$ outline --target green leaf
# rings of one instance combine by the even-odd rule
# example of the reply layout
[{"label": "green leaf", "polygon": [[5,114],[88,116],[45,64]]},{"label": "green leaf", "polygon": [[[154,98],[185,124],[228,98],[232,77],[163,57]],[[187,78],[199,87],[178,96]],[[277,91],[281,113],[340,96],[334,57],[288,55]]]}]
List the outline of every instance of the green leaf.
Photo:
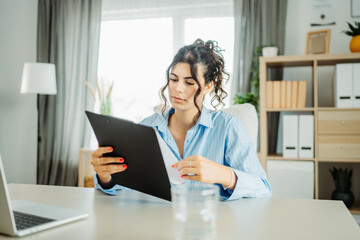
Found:
[{"label": "green leaf", "polygon": [[353,31],[355,30],[355,29],[353,25],[348,22],[347,23],[348,25],[352,32]]},{"label": "green leaf", "polygon": [[351,23],[347,22],[348,26],[350,30],[344,31],[342,32],[345,33],[347,35],[351,36],[355,36],[360,35],[360,22],[355,22],[353,26]]}]

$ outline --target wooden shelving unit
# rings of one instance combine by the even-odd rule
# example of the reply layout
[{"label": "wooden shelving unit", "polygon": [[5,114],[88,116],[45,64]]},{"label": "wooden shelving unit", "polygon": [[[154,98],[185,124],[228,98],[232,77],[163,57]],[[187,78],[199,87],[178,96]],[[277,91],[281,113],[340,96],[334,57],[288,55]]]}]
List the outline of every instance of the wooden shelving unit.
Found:
[{"label": "wooden shelving unit", "polygon": [[[299,161],[310,161],[314,162],[314,180],[315,198],[319,199],[319,163],[360,163],[360,155],[353,158],[321,157],[319,154],[319,112],[323,111],[336,113],[337,111],[340,116],[343,111],[352,112],[356,114],[360,114],[360,108],[347,108],[325,107],[318,107],[318,66],[333,66],[340,63],[360,63],[360,53],[352,54],[325,54],[315,55],[293,56],[260,57],[260,150],[258,154],[261,163],[266,170],[266,160]],[[301,158],[285,158],[280,155],[269,154],[268,149],[268,114],[272,112],[311,112],[314,116],[314,158],[307,159]],[[266,81],[268,81],[268,69],[276,67],[302,67],[305,66],[312,67],[312,88],[313,106],[304,108],[266,108]],[[349,210],[353,213],[360,214],[360,204],[359,199],[355,199],[359,201]],[[328,84],[332,84],[331,79],[330,79]],[[322,136],[324,139],[324,133]]]},{"label": "wooden shelving unit", "polygon": [[360,202],[358,201],[354,203],[354,206],[353,206],[349,209],[351,213],[356,214],[360,214]]}]

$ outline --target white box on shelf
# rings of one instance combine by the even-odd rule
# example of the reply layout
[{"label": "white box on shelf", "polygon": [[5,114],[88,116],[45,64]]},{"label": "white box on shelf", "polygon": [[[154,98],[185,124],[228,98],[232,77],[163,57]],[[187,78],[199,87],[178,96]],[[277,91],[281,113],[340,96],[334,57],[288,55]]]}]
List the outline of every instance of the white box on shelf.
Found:
[{"label": "white box on shelf", "polygon": [[283,118],[283,157],[288,158],[298,158],[298,115],[284,115]]},{"label": "white box on shelf", "polygon": [[299,115],[299,148],[299,158],[313,158],[314,156],[314,116],[312,115]]},{"label": "white box on shelf", "polygon": [[336,64],[335,70],[334,89],[334,95],[335,107],[342,108],[352,108],[353,106],[353,65],[354,64],[351,63],[347,64]]},{"label": "white box on shelf", "polygon": [[314,197],[314,162],[310,161],[294,161],[272,160],[267,160],[267,176],[272,188],[272,192],[274,197],[298,198],[313,199]]},{"label": "white box on shelf", "polygon": [[360,108],[360,63],[354,63],[353,66],[353,92],[354,90],[353,99],[353,107],[356,108]]}]

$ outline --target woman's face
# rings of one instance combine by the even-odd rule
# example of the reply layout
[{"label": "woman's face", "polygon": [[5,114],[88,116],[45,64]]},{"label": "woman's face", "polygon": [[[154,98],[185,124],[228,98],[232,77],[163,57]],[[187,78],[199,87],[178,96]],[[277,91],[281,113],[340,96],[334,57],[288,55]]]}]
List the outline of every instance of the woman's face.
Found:
[{"label": "woman's face", "polygon": [[[196,107],[194,103],[194,97],[199,87],[195,80],[193,78],[191,74],[190,65],[187,63],[177,63],[171,70],[169,78],[169,97],[173,108],[177,110],[190,110]],[[197,98],[197,106],[201,107],[205,95],[211,90],[212,84],[208,84],[204,87],[205,83],[203,67],[201,64],[197,69],[197,78],[201,86],[202,90]]]}]

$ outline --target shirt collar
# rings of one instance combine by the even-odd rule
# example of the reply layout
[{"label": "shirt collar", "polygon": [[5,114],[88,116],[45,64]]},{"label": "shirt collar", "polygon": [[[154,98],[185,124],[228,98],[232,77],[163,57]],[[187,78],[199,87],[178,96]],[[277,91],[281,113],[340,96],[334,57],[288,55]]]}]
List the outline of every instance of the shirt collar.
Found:
[{"label": "shirt collar", "polygon": [[[197,125],[199,124],[209,128],[211,128],[213,124],[211,111],[204,106],[203,105],[201,114],[196,124]],[[161,132],[165,132],[167,127],[170,114],[174,113],[175,111],[175,109],[174,108],[170,108],[164,112],[164,117],[160,112],[160,119],[155,124]]]}]

